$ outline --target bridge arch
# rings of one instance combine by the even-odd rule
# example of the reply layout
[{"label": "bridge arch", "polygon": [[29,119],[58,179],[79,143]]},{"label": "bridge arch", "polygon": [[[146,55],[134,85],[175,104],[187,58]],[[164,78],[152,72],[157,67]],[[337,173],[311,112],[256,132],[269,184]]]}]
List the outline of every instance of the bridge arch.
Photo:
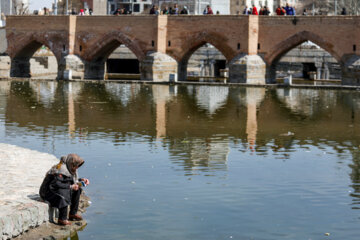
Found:
[{"label": "bridge arch", "polygon": [[334,49],[334,45],[328,41],[324,40],[323,38],[318,35],[308,31],[302,31],[273,46],[270,50],[264,57],[266,63],[268,68],[267,73],[268,82],[274,82],[276,77],[276,66],[282,56],[295,47],[307,41],[311,41],[327,52],[331,54],[331,56],[335,58],[337,62],[341,64],[341,57],[342,59],[341,53],[339,53]]},{"label": "bridge arch", "polygon": [[146,55],[140,46],[140,43],[135,39],[121,32],[114,31],[106,35],[99,39],[94,43],[88,46],[84,53],[81,55],[84,60],[89,61],[98,61],[103,59],[107,59],[107,58],[119,45],[123,44],[133,52],[137,57],[139,61],[142,61]]},{"label": "bridge arch", "polygon": [[85,60],[85,78],[90,79],[104,79],[106,71],[105,67],[105,63],[111,54],[119,47],[123,45],[131,51],[136,57],[140,63],[146,56],[139,43],[136,39],[130,37],[120,32],[115,32],[115,31],[106,35],[100,39],[96,40],[96,42],[92,44],[87,46],[85,52],[81,55],[83,60]]},{"label": "bridge arch", "polygon": [[340,54],[334,50],[334,47],[330,42],[326,41],[321,37],[316,34],[313,33],[308,31],[302,31],[292,36],[272,47],[268,54],[266,54],[265,59],[265,60],[269,65],[276,61],[280,59],[282,55],[283,55],[290,50],[295,47],[306,41],[310,41],[314,43],[322,48],[326,51],[329,52],[339,63],[341,60],[341,54]]},{"label": "bridge arch", "polygon": [[[11,64],[10,77],[32,77],[36,73],[32,73],[32,69],[31,65],[30,60],[34,55],[37,50],[44,46],[50,51],[52,56],[48,56],[47,62],[41,61],[45,68],[50,70],[52,74],[57,74],[58,70],[58,64],[61,57],[61,49],[59,52],[55,46],[54,46],[51,41],[45,40],[43,38],[32,35],[31,37],[26,39],[25,41],[21,41],[13,51],[8,51],[8,53],[11,58]],[[50,73],[44,69],[44,71],[40,70],[36,74],[42,75]],[[50,57],[55,58],[56,60],[50,61]],[[41,58],[44,59],[44,56]]]},{"label": "bridge arch", "polygon": [[188,39],[182,45],[180,49],[183,52],[178,54],[174,53],[167,53],[171,56],[177,60],[179,64],[178,68],[179,80],[186,80],[187,74],[187,68],[188,62],[190,58],[194,53],[198,49],[206,44],[210,44],[215,47],[218,51],[222,53],[226,59],[228,63],[236,54],[232,48],[226,44],[227,41],[226,37],[216,33],[211,33],[204,31],[206,32],[201,32],[197,34]]}]

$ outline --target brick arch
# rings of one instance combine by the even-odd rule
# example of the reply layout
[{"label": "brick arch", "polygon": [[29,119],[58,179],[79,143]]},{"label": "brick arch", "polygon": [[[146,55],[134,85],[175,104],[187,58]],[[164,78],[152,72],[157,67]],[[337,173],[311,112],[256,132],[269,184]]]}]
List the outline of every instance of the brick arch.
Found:
[{"label": "brick arch", "polygon": [[183,44],[181,46],[179,52],[169,52],[167,53],[179,62],[186,61],[190,58],[195,51],[205,44],[208,43],[212,45],[222,53],[229,62],[235,55],[236,57],[236,52],[229,46],[226,43],[228,39],[225,36],[215,32],[210,32],[204,31],[199,33],[195,34],[190,37],[185,39]]},{"label": "brick arch", "polygon": [[195,51],[205,44],[208,43],[212,45],[224,55],[227,61],[229,61],[237,55],[232,48],[226,44],[227,40],[225,36],[212,32],[203,31],[197,34],[193,35],[189,38],[186,39],[179,50],[179,53],[173,52],[168,52],[168,54],[178,61],[179,65],[178,66],[178,70],[179,80],[184,81],[187,76],[187,69],[188,61]]},{"label": "brick arch", "polygon": [[99,39],[96,40],[96,42],[86,46],[84,53],[80,55],[84,60],[91,61],[95,61],[99,58],[103,59],[107,59],[112,52],[119,46],[123,44],[128,48],[135,54],[139,61],[142,61],[146,56],[144,52],[140,46],[140,43],[135,39],[121,32],[115,31],[107,34]]},{"label": "brick arch", "polygon": [[63,43],[65,47],[67,44],[62,34],[52,34],[40,32],[39,33],[25,34],[16,34],[18,35],[11,34],[7,35],[8,43],[7,53],[12,59],[20,57],[31,58],[36,51],[43,45],[49,48],[56,58],[58,63],[60,62],[63,49]]},{"label": "brick arch", "polygon": [[316,44],[326,51],[329,52],[339,63],[341,60],[341,54],[337,53],[334,49],[334,45],[329,42],[324,40],[324,39],[317,35],[311,32],[306,31],[302,31],[292,36],[272,47],[270,51],[265,55],[265,59],[264,60],[269,64],[267,65],[271,65],[273,64],[278,60],[287,52],[293,48],[304,42],[309,40],[310,41]]}]

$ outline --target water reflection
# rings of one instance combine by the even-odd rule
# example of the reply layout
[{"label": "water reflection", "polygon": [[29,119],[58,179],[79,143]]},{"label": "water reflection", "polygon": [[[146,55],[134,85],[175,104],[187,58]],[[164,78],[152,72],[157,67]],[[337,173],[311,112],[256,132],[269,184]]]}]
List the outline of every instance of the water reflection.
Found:
[{"label": "water reflection", "polygon": [[[0,134],[7,142],[29,146],[60,155],[64,153],[55,147],[76,151],[90,159],[85,169],[94,179],[94,190],[90,190],[95,204],[88,210],[105,213],[90,215],[89,228],[83,234],[89,231],[98,238],[113,239],[115,235],[125,239],[166,239],[174,234],[174,239],[217,239],[228,238],[227,234],[237,228],[238,239],[279,239],[273,229],[273,222],[279,225],[282,236],[293,239],[316,239],[320,236],[310,230],[315,223],[320,232],[330,232],[326,219],[337,221],[335,225],[343,224],[358,228],[357,217],[350,210],[359,208],[360,200],[360,92],[346,91],[299,89],[275,89],[208,86],[177,86],[134,84],[74,82],[68,83],[58,82],[0,81]],[[339,239],[357,239],[346,234],[356,235],[356,230],[344,231],[331,228],[341,233]],[[220,237],[214,237],[209,229],[209,224],[216,227]],[[170,221],[185,230],[175,231],[173,226],[165,226]],[[254,235],[241,234],[251,228]],[[101,228],[100,235],[92,230]]]},{"label": "water reflection", "polygon": [[[108,83],[103,84],[83,83],[29,82],[13,82],[1,81],[2,110],[9,128],[15,123],[19,126],[37,131],[61,133],[65,126],[72,138],[77,134],[91,138],[101,132],[107,133],[109,138],[113,138],[115,143],[139,136],[149,136],[149,143],[159,138],[169,143],[169,148],[199,149],[198,153],[190,153],[185,157],[181,154],[177,156],[175,151],[171,154],[182,159],[189,157],[188,161],[201,162],[207,158],[209,162],[214,151],[208,150],[206,154],[201,153],[210,148],[220,149],[225,148],[223,156],[227,156],[230,147],[223,147],[232,142],[245,150],[249,148],[257,154],[265,155],[271,152],[289,152],[294,144],[306,145],[310,141],[314,146],[324,143],[331,145],[337,150],[337,145],[349,139],[358,139],[360,132],[359,115],[360,97],[358,92],[345,92],[330,90],[296,89],[286,89],[266,90],[262,88],[238,88],[214,86],[187,86],[183,87],[162,85],[148,85]],[[186,142],[185,146],[179,147],[180,142]],[[222,139],[220,142],[216,140],[219,135]]]},{"label": "water reflection", "polygon": [[257,110],[259,106],[263,100],[265,96],[265,89],[261,88],[247,88],[246,91],[246,95],[245,99],[247,107],[247,117],[246,128],[247,140],[249,144],[249,148],[254,151],[254,147],[256,140],[256,136],[258,127],[257,120]]},{"label": "water reflection", "polygon": [[209,115],[214,115],[217,110],[225,105],[228,97],[229,92],[229,88],[228,87],[216,86],[211,87],[203,86],[193,87],[195,86],[189,86],[188,89],[189,92],[195,92],[195,93],[197,104],[200,108],[206,110]]},{"label": "water reflection", "polygon": [[170,98],[170,93],[169,86],[165,85],[158,86],[154,85],[152,88],[153,96],[153,100],[155,104],[156,111],[155,116],[156,114],[156,136],[157,138],[161,138],[166,136],[166,102],[171,99]]}]

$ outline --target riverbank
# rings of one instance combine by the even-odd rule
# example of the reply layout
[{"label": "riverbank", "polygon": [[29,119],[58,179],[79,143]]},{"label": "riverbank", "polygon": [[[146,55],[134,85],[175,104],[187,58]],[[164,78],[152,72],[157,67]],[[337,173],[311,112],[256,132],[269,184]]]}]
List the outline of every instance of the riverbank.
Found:
[{"label": "riverbank", "polygon": [[[18,239],[37,239],[42,238],[56,239],[69,236],[71,232],[76,231],[86,225],[84,221],[74,224],[70,227],[62,227],[48,222],[49,220],[49,209],[48,205],[40,201],[38,191],[44,177],[49,168],[58,162],[58,159],[53,155],[32,150],[8,144],[0,143],[0,174],[2,177],[0,188],[0,240],[9,239],[18,236]],[[82,208],[84,208],[89,199],[82,197]],[[25,233],[25,235],[20,236],[18,235]]]}]

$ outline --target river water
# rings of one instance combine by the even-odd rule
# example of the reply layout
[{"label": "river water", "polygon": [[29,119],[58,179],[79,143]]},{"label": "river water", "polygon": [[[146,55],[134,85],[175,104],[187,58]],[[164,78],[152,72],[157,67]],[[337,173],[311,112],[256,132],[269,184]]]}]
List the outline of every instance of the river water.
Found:
[{"label": "river water", "polygon": [[0,141],[54,154],[58,157],[75,151],[87,161],[79,171],[80,175],[90,178],[91,184],[85,190],[93,202],[84,215],[88,222],[88,226],[73,239],[185,240],[252,239],[340,239],[360,239],[360,91],[339,90],[287,89],[283,88],[273,89],[218,86],[179,86],[109,83],[66,83],[46,81],[0,81]]}]

